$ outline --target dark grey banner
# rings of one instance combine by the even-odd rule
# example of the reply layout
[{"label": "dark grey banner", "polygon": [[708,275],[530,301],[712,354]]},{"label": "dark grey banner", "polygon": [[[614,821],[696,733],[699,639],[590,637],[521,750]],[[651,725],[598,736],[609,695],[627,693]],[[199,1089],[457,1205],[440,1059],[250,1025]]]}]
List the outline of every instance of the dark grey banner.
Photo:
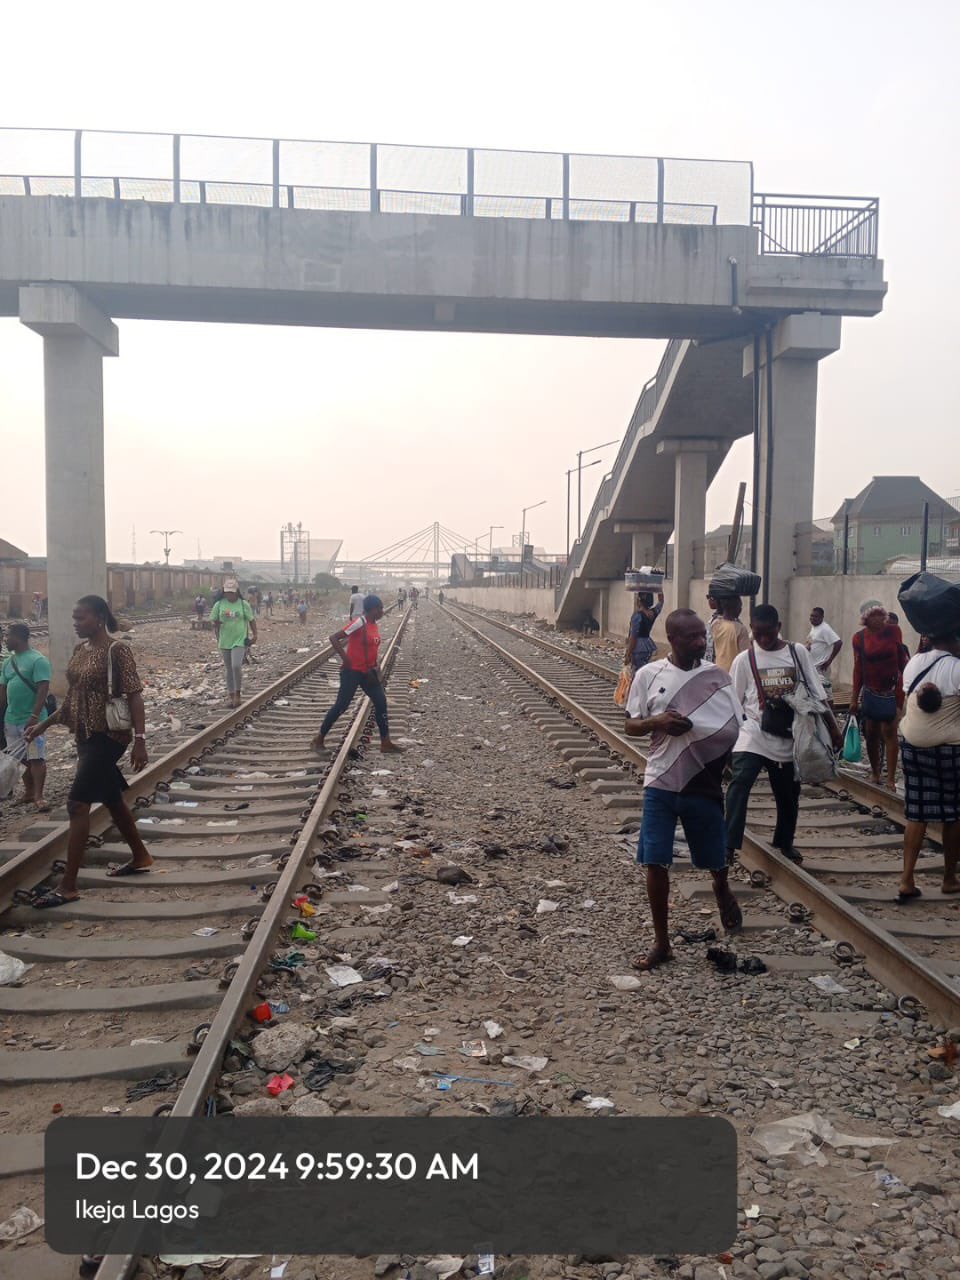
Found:
[{"label": "dark grey banner", "polygon": [[722,1118],[561,1118],[495,1119],[345,1117],[328,1119],[59,1118],[47,1129],[45,1156],[46,1236],[51,1249],[65,1253],[270,1253],[349,1254],[494,1251],[498,1253],[711,1254],[728,1249],[736,1234],[736,1133]]}]

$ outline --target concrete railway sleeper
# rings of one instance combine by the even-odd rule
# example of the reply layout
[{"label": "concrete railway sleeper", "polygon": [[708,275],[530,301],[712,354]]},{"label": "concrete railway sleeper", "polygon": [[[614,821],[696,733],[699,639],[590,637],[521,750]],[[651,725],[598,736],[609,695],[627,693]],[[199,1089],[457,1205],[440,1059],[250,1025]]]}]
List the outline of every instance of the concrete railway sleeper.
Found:
[{"label": "concrete railway sleeper", "polygon": [[[774,806],[768,788],[757,785],[751,798],[748,829],[741,854],[742,875],[755,879],[734,887],[745,908],[744,928],[747,934],[784,925],[784,917],[763,910],[771,894],[799,909],[815,928],[842,946],[845,963],[852,949],[873,976],[899,996],[919,1000],[933,1018],[954,1026],[960,1019],[960,923],[953,900],[930,888],[907,908],[895,906],[897,865],[881,858],[902,848],[903,805],[901,799],[843,770],[837,782],[803,791],[797,843],[807,854],[803,867],[796,866],[768,843],[774,824]],[[549,737],[571,768],[629,828],[637,826],[642,808],[641,782],[645,759],[642,749],[622,732],[623,712],[612,702],[611,689],[619,674],[607,665],[495,619],[447,602],[443,607],[449,617],[494,652],[515,674],[510,680],[526,711]],[[941,870],[933,829],[918,870],[924,880]],[[523,697],[532,685],[549,705]]]},{"label": "concrete railway sleeper", "polygon": [[[0,987],[0,1015],[13,1015],[0,1051],[0,1075],[7,1107],[0,1137],[0,1177],[27,1177],[42,1169],[43,1130],[51,1115],[120,1111],[128,1084],[158,1081],[127,1114],[150,1114],[159,1103],[177,1117],[200,1114],[207,1105],[232,1035],[251,1009],[274,946],[298,925],[290,901],[299,895],[321,896],[310,866],[329,861],[324,838],[348,766],[369,740],[372,725],[370,701],[359,697],[331,732],[324,758],[309,750],[308,743],[335,694],[330,681],[332,650],[328,645],[248,702],[130,780],[135,816],[155,858],[151,875],[108,878],[102,864],[124,856],[104,811],[95,812],[80,899],[47,913],[32,910],[27,893],[59,869],[66,824],[52,824],[30,845],[8,844],[0,874],[0,950],[39,968],[26,985]],[[383,655],[384,676],[405,671],[400,641],[417,614],[399,616]],[[133,1273],[136,1258],[109,1257],[100,1268],[100,1280],[118,1280]],[[406,731],[407,702],[402,682],[390,711],[399,733]]]}]

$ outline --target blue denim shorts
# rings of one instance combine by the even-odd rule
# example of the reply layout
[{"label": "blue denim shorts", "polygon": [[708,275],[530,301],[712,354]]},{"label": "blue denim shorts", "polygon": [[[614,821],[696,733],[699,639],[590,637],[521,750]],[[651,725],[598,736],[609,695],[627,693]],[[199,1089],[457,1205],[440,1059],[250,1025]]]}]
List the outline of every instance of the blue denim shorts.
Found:
[{"label": "blue denim shorts", "polygon": [[722,800],[700,795],[684,796],[674,792],[652,787],[644,791],[643,812],[636,859],[641,865],[672,866],[676,825],[680,821],[690,852],[693,866],[702,870],[720,870],[726,866],[726,830]]}]

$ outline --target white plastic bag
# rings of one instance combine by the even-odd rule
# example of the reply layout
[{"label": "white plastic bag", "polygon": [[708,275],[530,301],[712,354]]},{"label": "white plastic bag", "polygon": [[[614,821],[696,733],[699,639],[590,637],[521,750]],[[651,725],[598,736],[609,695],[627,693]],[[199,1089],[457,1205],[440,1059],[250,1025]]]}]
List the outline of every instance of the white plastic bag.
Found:
[{"label": "white plastic bag", "polygon": [[19,778],[20,770],[18,759],[14,754],[6,751],[0,753],[0,799],[6,799],[14,793]]},{"label": "white plastic bag", "polygon": [[25,974],[32,966],[17,958],[0,951],[0,985],[12,985],[20,982]]},{"label": "white plastic bag", "polygon": [[795,772],[798,781],[808,784],[818,784],[836,777],[836,761],[824,719],[827,708],[823,701],[814,697],[801,678],[794,690],[784,695],[784,700],[794,711],[792,730],[793,735]]}]

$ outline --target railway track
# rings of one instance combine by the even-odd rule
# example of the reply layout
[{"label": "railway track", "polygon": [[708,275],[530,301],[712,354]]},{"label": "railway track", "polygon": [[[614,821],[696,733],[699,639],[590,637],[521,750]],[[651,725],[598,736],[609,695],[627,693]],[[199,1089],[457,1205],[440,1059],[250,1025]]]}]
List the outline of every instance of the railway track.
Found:
[{"label": "railway track", "polygon": [[[189,620],[186,614],[182,614],[169,610],[141,616],[126,616],[121,609],[121,620],[124,624],[122,629],[128,631],[144,624],[168,621],[180,621]],[[33,620],[28,618],[12,619],[3,620],[3,625],[5,629],[18,622],[23,623],[30,627],[31,639],[41,639],[49,636],[49,626],[47,622],[37,623]]]},{"label": "railway track", "polygon": [[[37,823],[32,841],[0,844],[0,950],[37,967],[24,985],[0,987],[0,1073],[5,1109],[0,1138],[0,1178],[29,1179],[42,1171],[43,1133],[53,1114],[197,1115],[212,1106],[217,1080],[232,1038],[255,1004],[276,997],[277,974],[270,970],[271,953],[279,940],[295,951],[298,911],[289,905],[301,892],[336,908],[337,889],[323,891],[310,866],[318,858],[331,863],[323,842],[345,768],[364,743],[371,704],[360,698],[329,734],[330,757],[319,758],[308,745],[336,691],[333,650],[327,647],[132,779],[128,797],[154,858],[154,871],[145,877],[108,878],[105,864],[128,856],[101,806],[91,810],[91,839],[78,902],[41,914],[28,905],[27,894],[55,873],[66,847],[66,822]],[[403,734],[407,712],[401,639],[415,612],[387,618],[383,667],[402,688],[391,696],[391,716],[398,732]],[[135,1270],[136,1258],[107,1257],[97,1272],[98,1280],[124,1280]]]},{"label": "railway track", "polygon": [[[859,956],[870,973],[907,1003],[918,1000],[935,1020],[954,1026],[960,1019],[960,904],[934,887],[942,871],[942,854],[935,844],[941,833],[931,825],[918,868],[924,897],[905,906],[895,906],[904,819],[902,799],[844,770],[833,783],[804,789],[796,843],[806,856],[800,868],[768,844],[776,818],[773,798],[765,784],[758,782],[751,798],[746,835],[740,861],[749,879],[735,887],[745,909],[745,929],[749,934],[805,921],[838,944],[837,957],[841,964]],[[526,707],[580,776],[626,824],[639,818],[642,803],[638,778],[646,763],[641,744],[623,734],[623,714],[611,699],[620,670],[449,600],[443,607],[448,616],[494,652],[519,678],[516,693],[532,685],[553,707],[531,704]],[[773,903],[773,894],[787,905],[787,911]]]}]

